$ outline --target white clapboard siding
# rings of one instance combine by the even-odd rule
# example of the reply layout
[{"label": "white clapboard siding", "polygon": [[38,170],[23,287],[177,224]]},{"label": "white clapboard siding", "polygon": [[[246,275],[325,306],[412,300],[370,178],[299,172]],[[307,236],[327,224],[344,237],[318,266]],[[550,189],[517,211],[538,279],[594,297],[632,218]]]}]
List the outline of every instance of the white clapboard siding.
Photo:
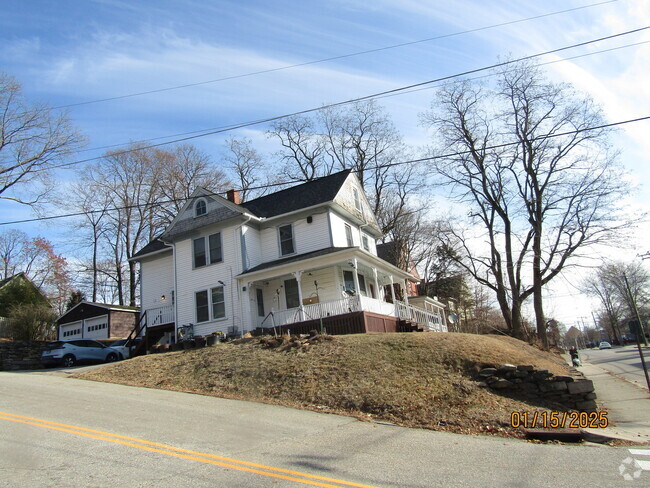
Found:
[{"label": "white clapboard siding", "polygon": [[307,215],[293,220],[279,221],[277,226],[264,228],[261,232],[261,240],[262,262],[270,262],[281,258],[279,244],[278,227],[292,223],[295,254],[303,254],[330,247],[329,227],[326,213],[316,213],[311,215],[311,223],[308,223]]},{"label": "white clapboard siding", "polygon": [[[172,291],[174,290],[173,269],[173,256],[171,251],[162,253],[141,260],[141,306],[143,310],[160,307],[171,304]],[[162,296],[165,296],[165,300],[162,300]]]},{"label": "white clapboard siding", "polygon": [[[201,233],[176,243],[177,291],[177,325],[183,325],[191,323],[195,323],[195,334],[205,335],[217,330],[224,330],[233,325],[233,318],[234,314],[240,322],[240,317],[236,276],[242,272],[240,255],[239,228],[238,224],[225,227],[207,226]],[[226,312],[226,319],[197,324],[195,309],[195,292],[203,290],[208,290],[219,285],[219,280],[225,284],[224,292]],[[194,269],[193,262],[192,244],[193,240],[201,236],[207,236],[221,231],[222,249],[222,262]]]}]

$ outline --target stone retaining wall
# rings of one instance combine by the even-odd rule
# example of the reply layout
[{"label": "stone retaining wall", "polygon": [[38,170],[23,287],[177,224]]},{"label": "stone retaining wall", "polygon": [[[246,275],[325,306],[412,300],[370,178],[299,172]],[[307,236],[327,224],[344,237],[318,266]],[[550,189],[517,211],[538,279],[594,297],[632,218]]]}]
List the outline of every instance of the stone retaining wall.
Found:
[{"label": "stone retaining wall", "polygon": [[504,364],[497,367],[485,367],[479,373],[479,385],[496,390],[516,392],[530,399],[541,399],[559,404],[569,409],[588,412],[597,411],[597,406],[595,399],[597,398],[592,381],[585,379],[583,375],[576,370],[572,370],[571,376],[555,376],[547,370],[538,370],[529,365],[520,365]]},{"label": "stone retaining wall", "polygon": [[40,369],[42,366],[40,360],[42,352],[47,346],[49,342],[45,341],[18,341],[4,342],[0,342],[0,370],[8,371],[11,370]]}]

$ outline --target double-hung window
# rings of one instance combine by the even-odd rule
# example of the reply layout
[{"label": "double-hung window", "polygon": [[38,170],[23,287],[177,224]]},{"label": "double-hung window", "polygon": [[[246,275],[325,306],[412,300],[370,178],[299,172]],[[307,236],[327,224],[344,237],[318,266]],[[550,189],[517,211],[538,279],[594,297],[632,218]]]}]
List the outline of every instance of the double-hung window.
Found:
[{"label": "double-hung window", "polygon": [[225,307],[225,298],[224,289],[221,285],[207,290],[202,290],[195,293],[195,308],[196,322],[198,323],[225,318],[226,314]]},{"label": "double-hung window", "polygon": [[362,245],[364,250],[369,251],[370,251],[368,238],[364,235],[363,237],[362,235]]},{"label": "double-hung window", "polygon": [[205,238],[203,237],[193,240],[193,257],[194,267],[196,268],[204,266],[207,264],[206,257]]},{"label": "double-hung window", "polygon": [[212,264],[220,262],[223,260],[222,250],[221,233],[216,233],[205,237],[201,237],[193,240],[193,260],[194,268],[202,267],[208,264]]},{"label": "double-hung window", "polygon": [[222,261],[222,248],[221,237],[220,233],[210,235],[208,238],[209,244],[209,259],[210,265]]},{"label": "double-hung window", "polygon": [[287,224],[289,225],[280,226],[278,230],[279,232],[279,239],[281,255],[283,256],[293,254],[295,253],[295,248],[293,239],[293,235],[292,224]]},{"label": "double-hung window", "polygon": [[358,188],[353,188],[353,193],[354,205],[357,210],[362,211],[361,203],[359,193],[357,189]]},{"label": "double-hung window", "polygon": [[210,313],[208,301],[208,290],[203,290],[195,293],[196,323],[205,322],[210,321]]},{"label": "double-hung window", "polygon": [[348,247],[353,247],[354,245],[353,239],[351,226],[347,224],[345,224],[345,233]]},{"label": "double-hung window", "polygon": [[225,303],[224,288],[221,286],[210,289],[211,291],[212,318],[214,320],[218,319],[225,318],[226,315],[225,310]]}]

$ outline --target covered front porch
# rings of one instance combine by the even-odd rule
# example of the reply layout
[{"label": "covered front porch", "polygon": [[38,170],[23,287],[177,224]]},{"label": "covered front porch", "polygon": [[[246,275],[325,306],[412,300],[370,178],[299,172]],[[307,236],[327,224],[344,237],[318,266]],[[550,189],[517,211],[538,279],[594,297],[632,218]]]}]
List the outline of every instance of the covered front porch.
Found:
[{"label": "covered front porch", "polygon": [[[327,251],[285,259],[258,267],[238,277],[242,289],[246,292],[241,304],[250,304],[250,329],[268,329],[315,321],[331,322],[330,318],[361,312],[368,313],[364,317],[385,317],[392,318],[390,329],[404,328],[404,323],[417,325],[421,331],[447,331],[442,308],[426,310],[408,303],[406,280],[414,281],[413,276],[373,255],[358,248],[332,248]],[[380,331],[381,327],[371,327],[372,331]]]},{"label": "covered front porch", "polygon": [[261,327],[265,328],[283,326],[348,314],[355,312],[366,312],[395,318],[399,321],[405,321],[414,323],[429,331],[446,332],[447,328],[441,312],[431,312],[401,301],[391,303],[360,295],[355,295],[335,300],[321,302],[284,310],[271,311],[262,322]]}]

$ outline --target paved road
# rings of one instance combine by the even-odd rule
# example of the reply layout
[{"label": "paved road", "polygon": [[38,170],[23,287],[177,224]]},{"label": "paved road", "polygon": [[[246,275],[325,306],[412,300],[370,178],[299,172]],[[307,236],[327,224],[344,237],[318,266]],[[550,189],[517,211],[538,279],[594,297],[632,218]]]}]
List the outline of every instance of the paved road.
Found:
[{"label": "paved road", "polygon": [[[580,356],[585,360],[629,381],[634,383],[643,388],[648,389],[642,364],[637,347],[628,345],[624,347],[615,347],[611,349],[605,349],[601,350],[595,349],[579,350]],[[644,356],[649,369],[650,367],[650,349],[643,348]]]},{"label": "paved road", "polygon": [[[535,444],[499,438],[464,436],[362,422],[346,417],[180,393],[82,381],[51,374],[37,373],[0,373],[0,487],[177,487],[290,487],[294,486],[357,487],[549,487],[581,485],[592,487],[643,486],[650,485],[650,462],[641,465],[649,471],[640,470],[634,460],[650,461],[650,449],[611,448],[597,445],[580,446]],[[620,465],[633,480],[627,483],[619,473]]]}]

